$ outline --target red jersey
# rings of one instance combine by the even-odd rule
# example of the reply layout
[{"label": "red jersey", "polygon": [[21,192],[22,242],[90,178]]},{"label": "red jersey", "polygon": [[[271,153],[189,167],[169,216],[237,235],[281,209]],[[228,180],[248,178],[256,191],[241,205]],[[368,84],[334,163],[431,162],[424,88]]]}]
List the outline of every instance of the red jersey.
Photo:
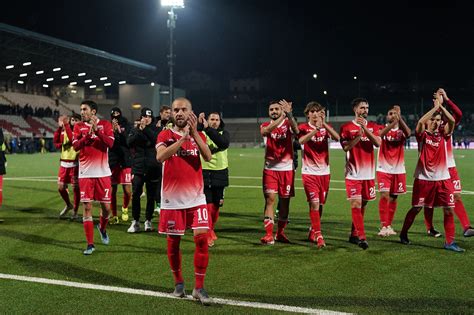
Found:
[{"label": "red jersey", "polygon": [[[328,140],[330,136],[326,128],[322,127],[309,141],[301,145],[302,149],[302,174],[315,175],[326,175],[330,174],[329,159],[329,149]],[[309,123],[300,124],[298,137],[300,138],[310,133],[316,129],[316,127],[312,125]]]},{"label": "red jersey", "polygon": [[429,181],[436,181],[448,179],[450,178],[447,163],[447,157],[446,142],[450,137],[450,135],[445,135],[443,131],[434,133],[429,132],[425,130],[422,134],[416,134],[419,150],[419,157],[414,176],[416,178]]},{"label": "red jersey", "polygon": [[[172,156],[163,162],[162,173],[161,204],[161,209],[187,209],[206,204],[206,200],[203,191],[203,182],[202,169],[199,149],[193,137],[183,142],[179,150]],[[178,141],[183,136],[172,129],[166,129],[158,134],[156,148],[163,146],[167,147]],[[200,131],[199,135],[202,139],[206,144],[206,136]]]},{"label": "red jersey", "polygon": [[[293,141],[292,136],[293,132],[288,118],[286,118],[268,135],[263,137],[265,145],[265,169],[277,171],[284,171],[293,170]],[[268,126],[272,122],[265,122],[260,126],[260,130]]]},{"label": "red jersey", "polygon": [[[375,178],[375,170],[374,147],[372,143],[367,136],[363,135],[358,143],[350,150],[346,154],[345,178],[353,180],[370,180]],[[340,129],[341,143],[343,147],[349,142],[358,136],[361,128],[355,121],[344,123]],[[373,122],[367,122],[367,129],[372,132],[377,137],[379,133],[380,126]]]},{"label": "red jersey", "polygon": [[105,120],[99,120],[97,123],[97,132],[90,134],[91,124],[84,122],[75,123],[73,134],[73,139],[72,143],[75,150],[80,151],[79,156],[79,178],[96,178],[110,176],[111,174],[108,161],[108,149],[112,147],[114,140],[114,135],[111,123]]},{"label": "red jersey", "polygon": [[[456,166],[454,158],[452,140],[452,136],[451,134],[447,140],[446,139],[447,157],[447,164],[448,168],[454,167]],[[451,110],[453,116],[455,120],[455,125],[457,125],[460,123],[462,116],[462,112],[459,108],[454,102],[450,100],[446,100],[446,103]]]},{"label": "red jersey", "polygon": [[377,171],[390,174],[404,174],[406,173],[404,161],[404,148],[406,137],[403,131],[397,127],[396,129],[390,129],[386,135],[382,137],[381,145],[378,152],[378,156]]}]

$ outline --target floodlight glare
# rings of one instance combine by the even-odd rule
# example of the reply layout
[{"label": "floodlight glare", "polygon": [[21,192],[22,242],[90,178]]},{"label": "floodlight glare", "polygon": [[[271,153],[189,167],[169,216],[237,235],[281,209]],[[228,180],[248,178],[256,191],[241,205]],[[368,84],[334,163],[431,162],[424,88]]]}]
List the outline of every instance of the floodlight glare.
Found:
[{"label": "floodlight glare", "polygon": [[23,73],[18,76],[20,77],[26,77],[27,75],[27,73]]},{"label": "floodlight glare", "polygon": [[49,82],[54,80],[54,78],[47,78],[46,81]]},{"label": "floodlight glare", "polygon": [[106,77],[101,77],[100,80],[103,81],[109,79]]},{"label": "floodlight glare", "polygon": [[48,88],[50,86],[46,84],[43,84],[44,89],[45,88]]},{"label": "floodlight glare", "polygon": [[121,85],[126,84],[126,81],[119,81],[120,86]]},{"label": "floodlight glare", "polygon": [[357,76],[354,76],[353,79],[356,80],[357,80]]},{"label": "floodlight glare", "polygon": [[325,95],[327,95],[328,94],[326,90],[324,90],[323,93]]},{"label": "floodlight glare", "polygon": [[150,85],[152,86],[155,86],[155,83],[153,82],[152,81]]},{"label": "floodlight glare", "polygon": [[71,93],[76,94],[77,92],[77,90],[71,90]]},{"label": "floodlight glare", "polygon": [[22,66],[28,66],[32,64],[31,62],[26,62],[22,64],[24,65]]},{"label": "floodlight glare", "polygon": [[111,83],[104,83],[104,86],[111,86]]},{"label": "floodlight glare", "polygon": [[77,82],[73,81],[75,82],[70,82],[69,85],[72,86],[78,85],[77,84]]},{"label": "floodlight glare", "polygon": [[24,81],[18,80],[17,83],[20,84],[24,84]]},{"label": "floodlight glare", "polygon": [[37,73],[35,74],[39,75],[44,73],[44,71],[42,70],[40,70],[35,72]]},{"label": "floodlight glare", "polygon": [[78,75],[79,77],[84,76],[87,74],[85,73],[79,73]]},{"label": "floodlight glare", "polygon": [[62,78],[60,79],[68,79],[69,77],[69,75],[65,75],[60,77]]},{"label": "floodlight glare", "polygon": [[93,81],[90,79],[88,79],[83,82],[85,83],[89,83]]},{"label": "floodlight glare", "polygon": [[170,7],[175,7],[184,8],[184,0],[161,0],[161,6]]},{"label": "floodlight glare", "polygon": [[96,88],[96,85],[92,85],[88,87],[92,88],[90,89]]},{"label": "floodlight glare", "polygon": [[14,67],[14,65],[8,65],[4,68],[9,69],[15,68]]},{"label": "floodlight glare", "polygon": [[316,79],[317,79],[318,75],[315,73],[314,75],[313,73],[313,78]]},{"label": "floodlight glare", "polygon": [[61,70],[61,68],[59,67],[55,68],[53,68],[53,72],[56,72]]}]

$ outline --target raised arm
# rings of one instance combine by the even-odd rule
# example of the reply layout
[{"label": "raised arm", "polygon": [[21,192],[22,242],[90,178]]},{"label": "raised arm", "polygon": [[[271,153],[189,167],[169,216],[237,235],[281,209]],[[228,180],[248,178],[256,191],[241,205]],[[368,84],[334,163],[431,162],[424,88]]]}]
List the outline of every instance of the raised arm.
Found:
[{"label": "raised arm", "polygon": [[294,134],[298,134],[299,132],[298,126],[296,121],[293,116],[292,111],[292,102],[287,102],[286,100],[282,100],[278,103],[282,106],[282,108],[289,120],[291,128]]},{"label": "raised arm", "polygon": [[451,100],[449,98],[447,95],[446,91],[444,89],[440,88],[438,91],[442,96],[445,102],[451,110],[452,112],[452,116],[454,117],[455,121],[455,125],[457,125],[460,123],[462,116],[462,112],[458,106]]},{"label": "raised arm", "polygon": [[283,114],[277,119],[271,122],[268,126],[261,128],[261,135],[264,136],[268,136],[282,121],[286,118],[286,114],[285,113],[281,113]]},{"label": "raised arm", "polygon": [[187,133],[184,135],[178,140],[174,143],[168,147],[162,144],[158,144],[156,148],[156,157],[157,161],[161,163],[165,162],[165,161],[176,153],[184,142],[189,136],[189,134]]},{"label": "raised arm", "polygon": [[422,116],[417,123],[416,130],[415,130],[417,134],[418,134],[422,133],[425,129],[426,128],[426,124],[428,121],[436,111],[438,111],[440,107],[440,104],[438,100],[436,99],[433,101],[435,102],[435,106],[429,111]]},{"label": "raised arm", "polygon": [[222,151],[228,148],[230,143],[230,136],[228,132],[224,130],[222,134],[219,133],[216,129],[209,127],[208,127],[204,129],[204,130],[209,137],[216,145],[220,151]]},{"label": "raised arm", "polygon": [[209,162],[212,158],[212,154],[207,144],[203,139],[200,134],[197,130],[197,126],[198,120],[195,114],[191,112],[188,119],[188,123],[190,132],[190,136],[193,137],[203,158],[206,162]]},{"label": "raised arm", "polygon": [[450,134],[453,132],[455,125],[455,119],[447,109],[441,105],[440,104],[440,108],[443,113],[446,117],[448,121],[447,120],[447,124],[445,124],[444,129],[445,134]]},{"label": "raised arm", "polygon": [[364,122],[364,119],[360,117],[359,116],[356,120],[357,123],[360,124],[362,129],[367,137],[372,143],[374,145],[377,147],[379,147],[381,143],[381,138],[377,135],[376,135],[368,129]]}]

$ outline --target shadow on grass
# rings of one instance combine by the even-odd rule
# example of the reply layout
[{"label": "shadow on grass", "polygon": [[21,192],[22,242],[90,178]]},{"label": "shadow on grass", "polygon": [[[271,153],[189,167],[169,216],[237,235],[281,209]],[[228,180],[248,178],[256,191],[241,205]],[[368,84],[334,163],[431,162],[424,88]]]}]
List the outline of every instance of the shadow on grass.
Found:
[{"label": "shadow on grass", "polygon": [[[111,275],[92,269],[81,267],[67,262],[54,260],[41,260],[29,257],[20,256],[18,257],[12,257],[12,259],[22,266],[32,270],[46,272],[59,275],[65,279],[72,279],[79,280],[82,282],[93,283],[103,285],[107,285],[124,287],[138,289],[150,290],[164,292],[169,292],[170,288],[142,283],[141,283]],[[108,270],[114,270],[107,266],[103,266]],[[88,266],[92,264],[84,264]]]},{"label": "shadow on grass", "polygon": [[62,241],[52,238],[45,237],[34,234],[29,234],[21,232],[9,230],[0,230],[0,236],[11,238],[17,240],[34,244],[49,245],[69,249],[71,249],[76,251],[80,248],[77,246],[72,246],[72,244],[81,244],[85,242],[81,241]]}]

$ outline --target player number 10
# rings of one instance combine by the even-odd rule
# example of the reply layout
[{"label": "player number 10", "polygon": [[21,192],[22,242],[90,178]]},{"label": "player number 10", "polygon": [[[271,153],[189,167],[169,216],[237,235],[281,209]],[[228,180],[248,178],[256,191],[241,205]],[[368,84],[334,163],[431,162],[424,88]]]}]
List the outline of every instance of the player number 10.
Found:
[{"label": "player number 10", "polygon": [[207,221],[208,219],[208,212],[206,208],[198,208],[197,211],[198,217],[198,221],[204,221],[202,220]]}]

